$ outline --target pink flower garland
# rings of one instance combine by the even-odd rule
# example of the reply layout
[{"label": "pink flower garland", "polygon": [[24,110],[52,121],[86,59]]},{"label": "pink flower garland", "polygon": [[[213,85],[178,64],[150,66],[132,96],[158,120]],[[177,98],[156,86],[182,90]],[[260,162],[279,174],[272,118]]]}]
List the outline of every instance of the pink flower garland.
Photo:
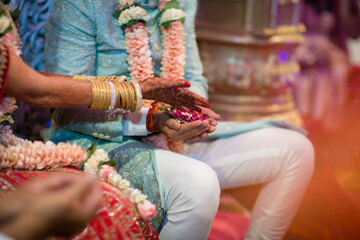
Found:
[{"label": "pink flower garland", "polygon": [[162,66],[161,71],[162,69],[161,77],[171,79],[182,79],[184,76],[185,61],[186,57],[185,46],[185,35],[183,25],[180,21],[176,21],[171,23],[168,29],[161,27],[163,42],[163,48],[164,54],[161,62]]},{"label": "pink flower garland", "polygon": [[[185,35],[183,25],[180,21],[176,21],[171,23],[167,29],[162,26],[160,29],[162,33],[162,37],[163,55],[161,63],[162,65],[161,69],[162,73],[161,72],[161,77],[171,79],[181,79],[184,77],[184,73],[186,56],[185,39]],[[160,11],[162,11],[166,3],[171,0],[165,0],[160,2],[158,7]]]},{"label": "pink flower garland", "polygon": [[[149,44],[148,30],[146,26],[142,23],[139,22],[134,24],[129,28],[127,26],[124,31],[125,37],[126,46],[126,50],[128,54],[128,60],[130,75],[132,80],[136,80],[140,81],[152,76],[153,76],[153,68],[150,49]],[[126,3],[121,3],[118,7],[120,10],[126,6]],[[135,2],[131,1],[127,3],[130,7]]]},{"label": "pink flower garland", "polygon": [[84,160],[86,160],[87,154],[86,149],[74,144],[67,143],[63,143],[55,144],[49,141],[45,143],[39,141],[35,141],[26,145],[20,145],[22,144],[6,147],[0,144],[0,168],[3,169],[35,170],[39,170],[47,168],[64,167],[66,166],[79,167]]},{"label": "pink flower garland", "polygon": [[[128,54],[128,64],[130,65],[129,69],[131,78],[135,80],[144,80],[148,77],[153,76],[153,68],[149,43],[148,28],[142,23],[136,23],[130,27],[126,27],[124,31],[125,36],[126,48]],[[161,27],[162,37],[163,56],[162,57],[161,77],[171,79],[182,79],[184,76],[185,61],[186,57],[185,36],[182,21],[173,21],[168,28]],[[179,153],[183,153],[183,147],[181,143],[173,141],[162,134],[151,136],[144,138],[148,143],[160,148],[174,151]],[[130,6],[135,3],[132,1],[127,1],[119,4],[118,9],[120,10],[128,5]],[[170,1],[170,0],[159,1],[158,9],[162,11],[166,3]],[[151,105],[152,101],[143,101],[143,107],[147,107]]]}]

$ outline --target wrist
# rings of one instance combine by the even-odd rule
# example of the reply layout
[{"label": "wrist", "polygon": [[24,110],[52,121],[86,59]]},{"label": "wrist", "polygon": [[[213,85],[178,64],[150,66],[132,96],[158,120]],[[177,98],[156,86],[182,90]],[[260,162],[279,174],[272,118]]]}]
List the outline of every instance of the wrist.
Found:
[{"label": "wrist", "polygon": [[158,128],[156,123],[159,121],[157,121],[158,115],[160,111],[157,107],[153,106],[148,112],[146,118],[146,127],[149,133],[150,132],[159,132],[159,128]]}]

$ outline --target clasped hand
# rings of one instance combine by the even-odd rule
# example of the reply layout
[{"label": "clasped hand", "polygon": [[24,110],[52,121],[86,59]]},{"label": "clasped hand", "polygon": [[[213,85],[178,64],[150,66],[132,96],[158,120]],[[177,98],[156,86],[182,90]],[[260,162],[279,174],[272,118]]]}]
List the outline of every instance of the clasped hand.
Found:
[{"label": "clasped hand", "polygon": [[217,122],[220,118],[220,116],[211,110],[203,107],[199,107],[203,114],[208,114],[209,118],[205,120],[199,120],[192,122],[181,124],[175,119],[171,117],[165,112],[157,112],[155,116],[155,128],[167,136],[175,141],[183,141],[194,142],[199,141],[207,137],[209,133],[215,132],[216,128]]},{"label": "clasped hand", "polygon": [[167,103],[173,106],[184,106],[194,110],[200,110],[195,105],[203,107],[209,107],[208,101],[204,98],[183,88],[191,86],[189,82],[181,79],[169,79],[154,77],[150,77],[144,80],[138,82],[141,88],[144,99],[155,100],[155,101]]}]

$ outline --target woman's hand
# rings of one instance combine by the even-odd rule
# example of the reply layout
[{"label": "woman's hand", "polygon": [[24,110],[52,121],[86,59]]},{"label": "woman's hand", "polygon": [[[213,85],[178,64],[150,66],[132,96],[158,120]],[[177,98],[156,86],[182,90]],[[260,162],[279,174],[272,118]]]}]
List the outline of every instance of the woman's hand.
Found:
[{"label": "woman's hand", "polygon": [[53,235],[68,236],[83,227],[95,214],[98,208],[100,201],[100,186],[96,179],[85,176],[70,174],[54,174],[54,175],[41,179],[31,181],[14,192],[14,194],[7,197],[2,197],[0,202],[7,204],[4,206],[14,206],[12,213],[13,216],[9,215],[8,221],[0,225],[0,231],[16,239],[35,239],[44,238]]},{"label": "woman's hand", "polygon": [[174,80],[162,78],[150,77],[142,81],[138,81],[141,88],[144,99],[155,100],[155,101],[164,102],[174,106],[184,106],[194,110],[200,110],[195,105],[209,108],[209,102],[204,98],[183,88],[186,87],[190,87],[190,83],[186,81],[181,79],[176,79]]},{"label": "woman's hand", "polygon": [[165,112],[156,112],[155,117],[154,124],[156,129],[163,133],[168,137],[176,141],[198,141],[203,139],[207,137],[208,133],[214,132],[216,128],[215,129],[216,124],[216,120],[211,119],[203,120],[199,120],[192,122],[181,124],[175,119],[171,117]]}]

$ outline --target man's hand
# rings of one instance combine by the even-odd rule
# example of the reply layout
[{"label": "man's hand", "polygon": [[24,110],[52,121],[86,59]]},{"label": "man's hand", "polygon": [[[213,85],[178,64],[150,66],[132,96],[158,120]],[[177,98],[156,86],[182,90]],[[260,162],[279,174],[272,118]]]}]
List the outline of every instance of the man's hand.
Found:
[{"label": "man's hand", "polygon": [[184,80],[180,79],[170,79],[151,77],[139,82],[141,88],[144,99],[153,100],[167,103],[174,106],[184,106],[194,110],[198,110],[200,109],[194,105],[205,107],[209,107],[208,101],[204,98],[183,88],[186,87],[190,87],[190,83]]},{"label": "man's hand", "polygon": [[207,137],[208,133],[214,132],[216,128],[215,127],[217,123],[215,119],[211,118],[204,120],[199,120],[192,122],[181,124],[175,119],[174,119],[164,112],[158,112],[155,116],[155,128],[167,136],[175,141],[183,141],[183,140],[192,142],[201,140]]}]

